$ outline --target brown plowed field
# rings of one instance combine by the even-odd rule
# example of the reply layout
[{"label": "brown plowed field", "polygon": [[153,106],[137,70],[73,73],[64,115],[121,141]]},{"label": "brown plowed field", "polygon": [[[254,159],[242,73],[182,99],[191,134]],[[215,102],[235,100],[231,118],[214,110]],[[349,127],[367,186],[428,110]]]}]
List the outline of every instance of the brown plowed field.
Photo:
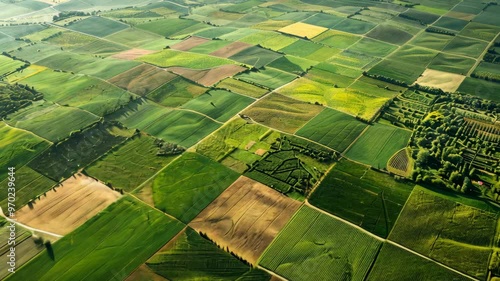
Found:
[{"label": "brown plowed field", "polygon": [[209,40],[204,38],[193,36],[185,40],[176,44],[172,45],[171,48],[172,49],[183,51],[187,51],[197,46],[207,42],[211,40]]},{"label": "brown plowed field", "polygon": [[147,94],[153,90],[177,77],[176,75],[165,70],[147,64],[143,64],[136,67],[118,75],[110,79],[109,82],[114,84],[120,87],[136,94],[143,96]]},{"label": "brown plowed field", "polygon": [[220,57],[224,58],[228,58],[252,46],[253,45],[241,42],[234,42],[215,51],[209,54],[211,55]]},{"label": "brown plowed field", "polygon": [[49,191],[33,203],[31,208],[27,205],[20,209],[16,213],[16,217],[18,221],[28,226],[53,233],[64,235],[70,232],[78,227],[122,196],[117,192],[112,190],[103,184],[93,179],[81,174],[77,174],[63,182],[61,186]]},{"label": "brown plowed field", "polygon": [[232,77],[234,75],[247,69],[237,65],[224,65],[213,69],[203,70],[197,70],[186,68],[179,67],[175,67],[169,68],[169,70],[190,80],[197,82],[197,83],[207,87],[211,86],[220,81],[228,77]]},{"label": "brown plowed field", "polygon": [[301,205],[300,203],[260,183],[246,177],[242,176],[229,187],[190,223],[191,227],[200,232],[206,233],[209,238],[213,240],[223,248],[229,247],[229,249],[251,263],[255,264],[260,256]]},{"label": "brown plowed field", "polygon": [[150,54],[156,52],[154,51],[142,49],[132,49],[118,53],[110,57],[114,58],[126,60],[134,60],[139,57],[145,55]]}]

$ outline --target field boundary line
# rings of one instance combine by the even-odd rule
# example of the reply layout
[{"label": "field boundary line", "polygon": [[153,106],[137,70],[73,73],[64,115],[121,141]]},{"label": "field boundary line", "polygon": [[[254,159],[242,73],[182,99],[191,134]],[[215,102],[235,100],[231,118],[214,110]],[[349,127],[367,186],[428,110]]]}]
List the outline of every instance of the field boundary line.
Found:
[{"label": "field boundary line", "polygon": [[34,231],[50,235],[56,237],[60,238],[65,237],[62,235],[50,232],[35,228],[31,227],[20,222],[16,220],[10,218],[4,215],[2,208],[0,206],[0,216],[4,217],[6,220],[12,223],[14,223],[21,226],[22,227],[28,229],[26,230]]},{"label": "field boundary line", "polygon": [[357,142],[360,137],[366,133],[366,131],[373,125],[367,125],[363,130],[350,144],[342,153],[341,151],[341,156],[344,156],[353,145]]},{"label": "field boundary line", "polygon": [[327,212],[309,203],[307,199],[304,201],[305,205],[313,209],[329,216],[335,219],[345,223],[382,242],[386,242],[387,243],[398,247],[409,252],[427,260],[430,261],[447,269],[471,280],[480,281],[480,280],[466,274],[444,264],[419,253],[391,240],[382,238],[352,223],[334,215]]},{"label": "field boundary line", "polygon": [[[53,145],[55,143],[51,141],[34,133],[34,132],[24,129],[13,126],[9,124],[3,119],[1,121],[8,127],[12,129],[19,130],[32,135],[41,139],[49,143],[50,145],[49,147]],[[92,124],[94,124],[93,122]]]},{"label": "field boundary line", "polygon": [[465,76],[467,77],[471,77],[470,76],[483,60],[483,58],[484,56],[494,43],[496,40],[500,35],[500,33],[496,33],[498,34],[491,40],[487,46],[476,60],[475,64],[470,69]]},{"label": "field boundary line", "polygon": [[405,250],[413,254],[439,265],[453,272],[463,276],[464,277],[468,278],[471,280],[480,281],[479,279],[475,278],[455,269],[435,260],[428,257],[408,248],[395,242],[391,240],[387,239],[386,242],[401,249]]}]

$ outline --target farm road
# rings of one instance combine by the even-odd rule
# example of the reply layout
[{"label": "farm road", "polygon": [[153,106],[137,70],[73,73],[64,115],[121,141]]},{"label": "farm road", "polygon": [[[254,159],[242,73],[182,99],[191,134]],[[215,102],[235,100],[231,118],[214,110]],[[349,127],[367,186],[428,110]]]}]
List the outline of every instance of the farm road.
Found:
[{"label": "farm road", "polygon": [[361,231],[382,242],[385,242],[395,246],[412,253],[426,260],[430,261],[447,269],[451,271],[461,275],[472,280],[479,281],[479,279],[474,278],[457,270],[439,262],[419,253],[408,248],[393,241],[379,237],[372,233],[362,228],[361,227],[341,218],[336,216],[316,207],[309,203],[307,199],[306,199],[304,204],[309,207],[333,218],[343,222]]}]

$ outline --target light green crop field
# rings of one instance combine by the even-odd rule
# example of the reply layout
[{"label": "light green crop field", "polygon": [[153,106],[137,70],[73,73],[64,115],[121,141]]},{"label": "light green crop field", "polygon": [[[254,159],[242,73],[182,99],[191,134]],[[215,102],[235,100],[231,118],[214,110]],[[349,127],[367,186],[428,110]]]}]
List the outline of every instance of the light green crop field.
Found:
[{"label": "light green crop field", "polygon": [[162,67],[172,67],[176,66],[197,69],[204,69],[213,68],[218,66],[230,64],[234,64],[234,61],[227,59],[201,54],[193,53],[189,53],[168,49],[170,50],[164,50],[157,53],[152,54],[143,56],[139,58],[139,60],[145,62]]},{"label": "light green crop field", "polygon": [[411,134],[411,132],[397,127],[380,124],[375,124],[374,126],[370,126],[356,142],[351,147],[346,154],[347,158],[367,164],[380,169],[384,169],[392,155],[401,149],[406,147]]},{"label": "light green crop field", "polygon": [[312,209],[303,205],[264,253],[259,262],[260,265],[292,280],[363,280],[375,258],[381,244],[378,240],[344,223]]},{"label": "light green crop field", "polygon": [[23,62],[18,60],[14,60],[8,57],[1,55],[0,56],[0,76],[3,76],[15,71],[16,71],[16,69],[26,64]]},{"label": "light green crop field", "polygon": [[[11,116],[7,123],[12,126],[30,131],[50,141],[54,142],[59,141],[69,136],[71,132],[79,130],[90,125],[99,120],[99,117],[90,113],[77,108],[61,106],[47,102],[42,104],[35,104],[27,108],[17,112]],[[60,125],[56,127],[52,126],[53,120],[59,120]]]},{"label": "light green crop field", "polygon": [[44,150],[50,146],[49,142],[28,132],[15,128],[11,127],[4,122],[0,122],[0,130],[2,137],[0,141],[0,155],[2,156],[0,162],[0,180],[6,179],[8,170],[6,169],[10,167],[20,168]]},{"label": "light green crop field", "polygon": [[270,89],[275,89],[294,80],[297,76],[286,72],[269,67],[268,66],[265,70],[261,70],[257,72],[252,71],[248,73],[243,73],[236,76],[236,78],[250,83],[263,86]]},{"label": "light green crop field", "polygon": [[207,88],[203,87],[192,82],[182,77],[177,77],[152,91],[146,96],[150,99],[162,105],[169,107],[178,107],[195,98],[207,91]]},{"label": "light green crop field", "polygon": [[324,109],[321,106],[315,105],[300,101],[278,94],[272,94],[263,98],[242,113],[247,115],[255,121],[261,124],[287,132],[292,133],[296,131]]},{"label": "light green crop field", "polygon": [[[382,248],[368,277],[366,280],[372,281],[381,280],[393,281],[404,280],[409,280],[416,277],[417,275],[420,280],[444,280],[465,281],[470,279],[447,269],[433,262],[411,253],[391,244],[385,243]],[[410,264],[414,266],[407,266]]]},{"label": "light green crop field", "polygon": [[203,138],[218,128],[220,124],[202,115],[190,111],[178,110],[174,110],[162,116],[157,120],[156,120],[143,130],[154,136],[169,142],[181,145],[185,147],[189,147],[195,144]]},{"label": "light green crop field", "polygon": [[341,152],[345,150],[360,134],[365,129],[366,125],[353,117],[344,113],[327,108],[309,122],[298,131],[297,134],[330,147],[335,150]]},{"label": "light green crop field", "polygon": [[144,203],[129,196],[125,196],[85,223],[74,231],[52,244],[50,252],[45,250],[20,269],[13,275],[9,276],[8,280],[28,280],[34,273],[38,280],[53,280],[59,278],[70,280],[84,276],[93,280],[113,280],[126,277],[137,267],[145,261],[183,228],[183,224],[148,206]]},{"label": "light green crop field", "polygon": [[216,85],[219,88],[231,91],[237,93],[255,98],[259,98],[268,93],[268,90],[262,88],[233,78],[228,78],[223,80]]},{"label": "light green crop field", "polygon": [[[17,180],[16,185],[16,202],[17,208],[20,208],[26,204],[32,199],[37,196],[45,192],[55,185],[56,182],[42,175],[37,172],[26,166],[24,166],[16,171],[16,176]],[[0,207],[4,210],[8,210],[8,194],[7,189],[3,189],[0,193]],[[8,180],[6,179],[0,183],[3,186],[8,186]]]},{"label": "light green crop field", "polygon": [[[153,192],[153,196],[155,207],[173,216],[186,223],[191,221],[195,217],[232,183],[239,177],[239,174],[219,163],[215,162],[204,156],[194,153],[186,153],[173,162],[154,179],[152,184]],[[191,173],[194,169],[198,173]]]},{"label": "light green crop field", "polygon": [[75,22],[77,23],[70,24],[68,28],[78,32],[80,32],[100,37],[104,37],[106,36],[128,28],[128,25],[101,17],[91,17]]},{"label": "light green crop field", "polygon": [[219,121],[224,122],[228,120],[232,117],[255,101],[255,100],[249,97],[222,90],[213,90],[207,92],[184,104],[181,108],[190,109],[199,112]]},{"label": "light green crop field", "polygon": [[158,170],[170,162],[175,157],[169,156],[158,156],[159,147],[154,143],[155,139],[144,134],[140,134],[135,136],[121,145],[108,152],[104,157],[95,162],[85,170],[87,174],[111,185],[114,187],[129,191],[135,188],[152,176]]},{"label": "light green crop field", "polygon": [[[113,85],[96,78],[89,76],[76,75],[63,72],[58,72],[48,69],[21,80],[21,83],[31,86],[43,93],[46,100],[57,103],[68,110],[75,109],[66,106],[77,107],[99,116],[102,116],[113,112],[130,100],[131,94]],[[53,87],[57,85],[60,87]]]},{"label": "light green crop field", "polygon": [[[489,257],[492,250],[491,246],[494,233],[497,225],[498,215],[464,205],[430,194],[423,188],[417,187],[413,191],[400,216],[389,238],[420,253],[482,280],[486,279]],[[469,257],[465,260],[461,257]]]}]

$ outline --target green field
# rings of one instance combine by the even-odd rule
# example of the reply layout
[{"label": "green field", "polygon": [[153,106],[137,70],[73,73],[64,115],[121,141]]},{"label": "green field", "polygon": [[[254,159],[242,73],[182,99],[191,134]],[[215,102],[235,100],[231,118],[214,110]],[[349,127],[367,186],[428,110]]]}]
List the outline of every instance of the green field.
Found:
[{"label": "green field", "polygon": [[[154,179],[152,184],[153,192],[153,196],[155,207],[177,218],[183,222],[188,223],[195,217],[232,183],[238,178],[239,174],[221,164],[215,162],[204,156],[194,153],[185,153],[180,158],[173,162]],[[197,171],[197,173],[192,173],[192,171]]]},{"label": "green field", "polygon": [[467,77],[460,86],[457,91],[460,92],[469,94],[477,96],[481,98],[488,99],[493,101],[500,102],[500,95],[498,95],[500,88],[500,84],[471,77]]},{"label": "green field", "polygon": [[318,13],[304,20],[305,23],[321,26],[328,28],[332,28],[337,24],[344,20],[344,19],[345,18],[334,15],[323,13]]},{"label": "green field", "polygon": [[261,270],[252,268],[238,260],[233,256],[206,239],[202,238],[197,232],[189,227],[177,237],[171,246],[158,252],[145,263],[155,273],[171,280],[249,280],[259,280],[264,281],[272,278],[269,274]]},{"label": "green field", "polygon": [[202,69],[213,68],[218,66],[230,64],[234,64],[234,61],[227,59],[201,54],[184,52],[168,49],[153,54],[142,56],[138,60],[162,67],[183,67],[195,69]]},{"label": "green field", "polygon": [[380,40],[388,43],[400,45],[405,44],[408,40],[412,39],[413,35],[392,25],[379,25],[371,30],[367,35],[368,37]]},{"label": "green field", "polygon": [[178,107],[195,98],[207,91],[207,88],[203,87],[192,82],[191,81],[179,76],[159,87],[147,95],[147,99],[148,98],[162,105],[169,107]]},{"label": "green field", "polygon": [[413,191],[389,237],[390,239],[442,263],[482,280],[486,280],[489,257],[492,251],[491,246],[497,224],[498,214],[490,213],[435,196],[429,193],[423,188],[417,187]]},{"label": "green field", "polygon": [[257,122],[270,127],[290,133],[292,134],[324,109],[321,106],[310,104],[296,100],[290,98],[279,94],[272,94],[260,100],[251,107],[244,111],[243,114],[247,115],[252,119]]},{"label": "green field", "polygon": [[416,45],[414,46],[424,47],[440,51],[455,37],[447,35],[428,32],[423,32],[415,37],[414,39],[409,42],[409,44]]},{"label": "green field", "polygon": [[214,121],[204,116],[190,111],[180,110],[175,110],[169,112],[155,120],[143,130],[154,136],[169,142],[174,143],[186,147],[190,147],[209,134],[221,126]]},{"label": "green field", "polygon": [[296,134],[328,146],[337,151],[342,152],[357,138],[367,125],[357,120],[351,116],[338,111],[327,108],[300,129]]},{"label": "green field", "polygon": [[453,54],[466,56],[474,58],[478,58],[489,44],[486,42],[459,36],[457,36],[450,41],[443,51],[449,53]]},{"label": "green field", "polygon": [[388,161],[396,152],[405,147],[406,147],[411,134],[411,131],[404,130],[400,128],[392,126],[380,124],[375,124],[374,126],[370,126],[363,134],[350,148],[346,154],[346,157],[359,162],[370,165],[379,169],[385,169]]},{"label": "green field", "polygon": [[125,141],[125,139],[131,136],[132,132],[121,127],[121,124],[105,123],[97,123],[91,127],[82,131],[75,132],[67,139],[50,148],[29,163],[30,167],[44,175],[56,181],[69,177],[74,174],[77,170],[86,166],[94,161],[115,146]]},{"label": "green field", "polygon": [[80,32],[100,37],[104,37],[122,30],[128,28],[128,25],[116,21],[110,20],[99,16],[97,17],[90,17],[85,19],[69,25],[68,28],[78,32]]},{"label": "green field", "polygon": [[[35,104],[27,108],[21,110],[11,115],[7,123],[12,126],[30,131],[50,141],[54,142],[59,141],[69,136],[71,132],[76,131],[88,126],[94,122],[98,121],[98,117],[85,111],[76,108],[60,106],[46,102],[41,104]],[[60,120],[57,127],[52,126],[54,120]]]},{"label": "green field", "polygon": [[19,68],[25,65],[25,63],[21,61],[12,59],[3,55],[0,55],[0,77],[6,76],[8,74],[15,71]]},{"label": "green field", "polygon": [[115,120],[119,121],[129,128],[134,128],[142,130],[146,128],[158,119],[172,110],[161,106],[155,103],[149,101],[145,99],[138,99],[131,102],[121,109],[110,115],[107,118],[111,120]]},{"label": "green field", "polygon": [[333,214],[343,218],[381,237],[387,237],[394,225],[412,189],[412,185],[410,184],[395,181],[392,177],[386,174],[374,171],[367,167],[347,160],[342,160],[334,166],[309,199],[310,203]]},{"label": "green field", "polygon": [[255,161],[261,159],[261,156],[255,154],[257,150],[261,149],[267,151],[271,148],[271,144],[274,143],[280,134],[260,125],[248,122],[241,118],[237,118],[229,122],[195,147],[197,152],[225,165],[236,171],[242,173]]},{"label": "green field", "polygon": [[0,122],[0,132],[2,136],[0,143],[0,180],[7,178],[7,168],[11,167],[20,168],[32,159],[50,146],[49,142],[28,132],[19,129],[13,128],[3,122]]},{"label": "green field", "polygon": [[419,280],[442,280],[465,281],[470,279],[449,270],[431,261],[426,260],[405,250],[391,244],[385,243],[382,248],[371,271],[366,280],[371,281],[384,280],[389,281],[410,280],[418,276]]},{"label": "green field", "polygon": [[[60,104],[65,111],[74,110],[80,111],[79,108],[98,116],[103,116],[115,111],[121,106],[126,104],[131,99],[131,94],[113,85],[99,79],[88,76],[76,75],[68,73],[53,71],[48,69],[21,80],[21,83],[34,87],[38,91],[44,94],[44,98],[49,101]],[[53,86],[58,84],[58,88]]]},{"label": "green field", "polygon": [[[40,174],[28,167],[25,166],[15,171],[16,185],[16,206],[18,209],[27,204],[30,200],[39,195],[40,195],[48,190],[56,184],[56,182]],[[8,196],[6,187],[0,191],[0,206],[3,210],[7,210]],[[8,186],[8,179],[0,182],[1,186]]]},{"label": "green field", "polygon": [[182,108],[193,110],[206,115],[221,122],[225,122],[255,101],[254,99],[248,97],[223,90],[212,90],[201,95],[183,105]]},{"label": "green field", "polygon": [[169,19],[162,19],[149,22],[142,24],[137,25],[136,27],[144,30],[158,34],[165,37],[169,37],[173,35],[183,29],[191,27],[197,24],[197,22],[192,20],[173,18]]},{"label": "green field", "polygon": [[260,68],[281,57],[282,55],[273,51],[272,51],[255,46],[250,47],[246,49],[228,58],[229,59],[259,68]]},{"label": "green field", "polygon": [[467,21],[450,17],[448,17],[444,16],[438,20],[433,24],[435,26],[453,30],[458,32],[462,30],[468,23]]},{"label": "green field", "polygon": [[231,91],[240,94],[256,98],[260,98],[261,97],[269,91],[267,90],[248,83],[232,78],[228,78],[223,80],[216,85],[218,89],[219,88]]},{"label": "green field", "polygon": [[429,62],[439,53],[436,51],[414,46],[409,45],[405,45],[390,55],[388,58],[395,61],[400,61],[406,63],[415,65],[421,67],[426,67]]},{"label": "green field", "polygon": [[119,44],[99,39],[88,44],[78,48],[73,49],[72,52],[82,54],[88,54],[95,55],[99,57],[106,57],[128,50],[126,46]]},{"label": "green field", "polygon": [[299,75],[306,72],[312,66],[317,64],[317,62],[310,60],[292,56],[287,55],[275,60],[268,65],[271,67],[294,74]]},{"label": "green field", "polygon": [[113,280],[126,278],[133,270],[145,261],[183,228],[183,224],[131,197],[125,196],[124,198],[116,202],[78,228],[74,231],[52,244],[52,254],[45,250],[24,266],[16,271],[15,275],[10,275],[7,280],[29,280],[35,274],[38,280],[54,280],[60,278],[67,280],[75,280],[84,276],[92,280]]},{"label": "green field", "polygon": [[360,40],[354,44],[349,48],[350,51],[360,53],[366,54],[371,56],[380,57],[384,57],[394,51],[397,47],[397,46],[386,43],[369,38],[364,37]]},{"label": "green field", "polygon": [[173,160],[172,156],[158,156],[159,148],[154,138],[143,134],[138,134],[124,143],[108,152],[100,159],[84,170],[87,174],[104,182],[113,187],[129,191],[135,188],[152,176],[157,171]]},{"label": "green field", "polygon": [[[369,74],[379,75],[390,78],[395,79],[408,84],[412,84],[425,70],[425,67],[421,66],[416,66],[412,64],[397,61],[386,59],[384,59],[368,71]],[[434,60],[441,55],[439,54]]]},{"label": "green field", "polygon": [[353,228],[344,223],[303,205],[285,227],[266,250],[259,261],[260,265],[273,271],[291,280],[363,280],[375,258],[381,243],[376,239]]},{"label": "green field", "polygon": [[66,52],[61,52],[36,62],[39,65],[46,66],[46,67],[59,70],[63,70],[69,72],[73,72],[90,75],[106,80],[141,64],[139,62],[118,60],[110,58],[103,59],[95,58],[94,56],[86,55],[82,55]]},{"label": "green field", "polygon": [[106,37],[106,39],[110,40],[117,43],[126,45],[132,47],[139,47],[149,49],[145,47],[152,42],[162,42],[165,46],[176,43],[176,41],[170,41],[156,34],[151,33],[135,28],[130,28],[113,34]]},{"label": "green field", "polygon": [[428,68],[443,71],[464,75],[471,69],[475,62],[473,59],[449,54],[445,53],[440,53],[429,63]]},{"label": "green field", "polygon": [[476,22],[470,22],[460,33],[460,35],[484,40],[489,41],[493,39],[500,31],[500,27],[498,26],[494,26],[487,24],[483,24]]},{"label": "green field", "polygon": [[369,22],[356,20],[348,18],[347,18],[333,27],[333,29],[334,29],[355,34],[365,34],[369,31],[375,27],[375,24]]},{"label": "green field", "polygon": [[341,49],[345,49],[360,40],[360,37],[351,34],[332,30],[329,30],[313,38],[313,42],[318,42],[332,47]]},{"label": "green field", "polygon": [[246,73],[239,74],[235,78],[248,82],[252,84],[260,85],[270,89],[275,89],[281,86],[290,82],[297,76],[286,72],[269,67],[264,70],[260,70],[256,72],[251,71]]}]

